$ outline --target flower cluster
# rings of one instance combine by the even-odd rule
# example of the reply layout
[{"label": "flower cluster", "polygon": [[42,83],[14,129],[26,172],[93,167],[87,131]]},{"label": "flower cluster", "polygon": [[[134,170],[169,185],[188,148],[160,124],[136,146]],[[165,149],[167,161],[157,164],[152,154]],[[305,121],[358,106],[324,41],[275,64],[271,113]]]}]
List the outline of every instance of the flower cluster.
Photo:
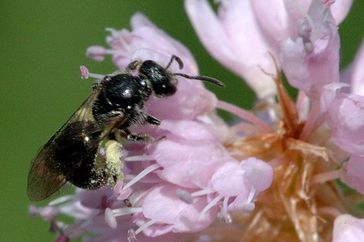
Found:
[{"label": "flower cluster", "polygon": [[[159,127],[136,126],[133,131],[150,134],[156,141],[146,144],[127,143],[123,145],[121,166],[126,177],[113,188],[107,187],[94,191],[77,189],[75,194],[56,199],[43,208],[30,207],[31,214],[39,215],[51,223],[51,229],[58,234],[58,242],[81,237],[88,241],[184,241],[190,240],[209,241],[290,241],[313,242],[329,241],[340,242],[364,240],[364,221],[355,217],[362,212],[358,207],[364,193],[364,135],[364,71],[364,43],[345,77],[340,77],[339,66],[340,39],[336,28],[349,11],[352,0],[304,0],[298,1],[270,0],[220,0],[216,14],[207,0],[185,0],[186,11],[201,41],[213,57],[242,78],[252,87],[260,101],[259,115],[223,101],[219,100],[198,81],[180,78],[177,93],[171,97],[160,99],[153,97],[147,104],[146,111],[163,121]],[[172,54],[180,57],[185,64],[181,72],[191,75],[198,75],[197,64],[187,49],[153,24],[143,14],[137,13],[131,19],[132,31],[107,29],[110,33],[106,40],[110,49],[99,46],[88,47],[87,56],[97,61],[103,61],[106,55],[111,55],[113,63],[122,70],[135,59],[152,60],[166,66]],[[231,126],[224,123],[214,112],[218,108],[226,110],[241,119]],[[283,72],[289,84],[299,91],[295,101],[290,97],[282,83],[280,72]],[[58,220],[60,213],[74,217],[74,223],[66,224]],[[83,66],[82,77],[101,77],[90,73]],[[179,66],[171,64],[170,71],[176,71]]]},{"label": "flower cluster", "polygon": [[[77,190],[75,196],[63,197],[52,202],[50,206],[43,209],[32,208],[32,214],[40,214],[53,224],[52,228],[60,235],[60,239],[78,237],[82,234],[89,234],[87,241],[105,241],[116,236],[122,240],[132,240],[134,236],[141,240],[144,235],[151,237],[159,236],[172,232],[176,233],[201,231],[213,223],[218,215],[226,221],[231,221],[230,212],[241,210],[249,211],[253,209],[256,196],[269,187],[272,181],[272,167],[255,157],[247,157],[239,160],[232,156],[223,144],[229,141],[229,129],[215,114],[217,98],[203,86],[200,81],[180,78],[177,93],[171,97],[160,99],[154,97],[149,101],[145,111],[161,120],[159,127],[147,127],[135,126],[133,131],[139,133],[147,133],[155,138],[154,142],[146,144],[125,143],[123,151],[123,171],[125,178],[112,189],[107,187],[97,191]],[[197,75],[197,66],[190,52],[183,46],[155,26],[144,15],[137,13],[131,19],[132,31],[108,29],[111,33],[107,38],[107,42],[111,49],[106,49],[100,46],[88,47],[87,55],[96,60],[103,60],[105,54],[111,54],[113,61],[118,68],[125,69],[129,63],[137,59],[155,61],[162,65],[166,65],[173,54],[183,59],[184,67],[180,72],[191,75]],[[66,214],[75,218],[75,223],[70,226],[55,220],[57,214]],[[84,78],[101,76],[89,72],[83,65],[80,74]],[[170,71],[176,70],[178,66],[171,66]]]}]

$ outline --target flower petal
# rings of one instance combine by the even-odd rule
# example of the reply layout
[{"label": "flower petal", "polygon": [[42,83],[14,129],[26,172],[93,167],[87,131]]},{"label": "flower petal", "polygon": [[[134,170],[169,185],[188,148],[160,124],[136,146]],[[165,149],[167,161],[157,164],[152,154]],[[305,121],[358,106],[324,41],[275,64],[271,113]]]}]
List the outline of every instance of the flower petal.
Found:
[{"label": "flower petal", "polygon": [[347,163],[345,163],[345,171],[346,169],[345,177],[345,181],[348,185],[356,190],[362,194],[364,194],[364,176],[363,178],[364,170],[364,156],[352,155]]},{"label": "flower petal", "polygon": [[332,130],[332,138],[335,143],[343,149],[348,152],[356,154],[364,154],[364,97],[352,94],[348,95],[342,94],[337,97],[335,101],[333,101],[330,108],[328,112],[327,121],[328,125]]},{"label": "flower petal", "polygon": [[359,95],[364,96],[364,47],[364,40],[363,40],[360,48],[357,55],[356,56],[354,62],[351,67],[351,79],[352,93]]},{"label": "flower petal", "polygon": [[339,81],[339,37],[335,23],[328,8],[324,6],[321,0],[313,0],[308,13],[308,17],[303,21],[299,27],[300,37],[294,40],[289,39],[283,44],[281,57],[283,69],[287,77],[290,84],[302,91],[308,96],[317,99],[319,98],[323,87],[327,84]]},{"label": "flower petal", "polygon": [[353,1],[351,0],[337,0],[332,4],[331,9],[331,11],[334,18],[337,24],[340,24],[345,18],[349,12],[350,9]]},{"label": "flower petal", "polygon": [[206,0],[185,0],[186,10],[194,27],[202,42],[211,55],[227,67],[243,78],[252,88],[260,98],[275,94],[275,86],[270,76],[263,72],[275,73],[275,67],[272,59],[271,54],[275,54],[273,50],[269,48],[268,44],[260,30],[251,6],[250,1],[242,1],[236,0],[224,1],[219,8],[217,17]]},{"label": "flower petal", "polygon": [[364,241],[364,219],[358,219],[350,215],[346,214],[342,215],[341,215],[336,218],[334,223],[333,238],[332,242],[360,242]]}]

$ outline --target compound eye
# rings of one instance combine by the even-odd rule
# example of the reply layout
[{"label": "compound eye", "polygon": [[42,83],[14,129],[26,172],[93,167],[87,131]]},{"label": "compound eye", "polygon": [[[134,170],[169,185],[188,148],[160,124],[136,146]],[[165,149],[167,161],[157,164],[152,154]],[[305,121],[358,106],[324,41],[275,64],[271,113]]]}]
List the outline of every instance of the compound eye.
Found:
[{"label": "compound eye", "polygon": [[167,79],[164,79],[163,82],[155,83],[153,83],[153,89],[156,95],[159,96],[170,96],[176,93],[177,89],[175,84],[174,86],[171,81]]},{"label": "compound eye", "polygon": [[156,62],[148,60],[149,61],[144,61],[139,70],[139,72],[143,75],[149,80],[152,85],[153,90],[156,96],[169,96],[174,94],[177,90],[176,86],[177,84],[177,79],[169,72],[163,67],[156,63]]}]

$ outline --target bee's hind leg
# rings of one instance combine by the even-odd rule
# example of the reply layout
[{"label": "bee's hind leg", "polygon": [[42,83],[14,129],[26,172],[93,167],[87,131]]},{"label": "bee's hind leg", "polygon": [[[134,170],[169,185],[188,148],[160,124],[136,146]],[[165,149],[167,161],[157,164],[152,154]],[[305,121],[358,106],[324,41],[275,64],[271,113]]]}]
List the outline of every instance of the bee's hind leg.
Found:
[{"label": "bee's hind leg", "polygon": [[123,136],[126,140],[133,142],[140,143],[150,143],[154,141],[154,138],[146,134],[138,133],[132,133],[127,129],[119,129],[119,134]]}]

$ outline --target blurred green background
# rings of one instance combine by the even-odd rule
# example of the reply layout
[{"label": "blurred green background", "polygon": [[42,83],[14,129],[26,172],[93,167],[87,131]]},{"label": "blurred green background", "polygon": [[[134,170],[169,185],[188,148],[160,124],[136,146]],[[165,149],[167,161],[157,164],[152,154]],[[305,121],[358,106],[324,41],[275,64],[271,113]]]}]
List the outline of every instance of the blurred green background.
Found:
[{"label": "blurred green background", "polygon": [[[0,242],[35,241],[52,241],[55,235],[48,233],[48,225],[40,219],[33,219],[28,216],[27,209],[29,202],[25,193],[27,173],[32,159],[38,150],[63,123],[89,93],[90,82],[79,79],[79,65],[84,64],[96,73],[108,73],[114,69],[109,59],[101,64],[90,61],[85,56],[85,49],[91,44],[104,44],[105,34],[104,27],[120,28],[129,26],[129,18],[135,11],[142,11],[159,26],[170,34],[184,43],[194,54],[200,66],[201,73],[212,76],[224,81],[227,85],[224,90],[213,89],[220,98],[249,108],[254,100],[252,93],[241,80],[223,68],[206,53],[194,33],[184,12],[183,1],[160,0],[156,1],[136,0],[90,0],[80,1],[72,0],[66,1],[44,0],[33,1],[1,0],[0,7],[0,34],[1,38],[0,49],[1,56],[0,63],[0,115],[1,151],[0,182],[1,186],[0,207]],[[342,67],[347,66],[352,59],[362,39],[364,30],[364,0],[354,0],[354,4],[350,15],[340,27],[342,39]]]}]

